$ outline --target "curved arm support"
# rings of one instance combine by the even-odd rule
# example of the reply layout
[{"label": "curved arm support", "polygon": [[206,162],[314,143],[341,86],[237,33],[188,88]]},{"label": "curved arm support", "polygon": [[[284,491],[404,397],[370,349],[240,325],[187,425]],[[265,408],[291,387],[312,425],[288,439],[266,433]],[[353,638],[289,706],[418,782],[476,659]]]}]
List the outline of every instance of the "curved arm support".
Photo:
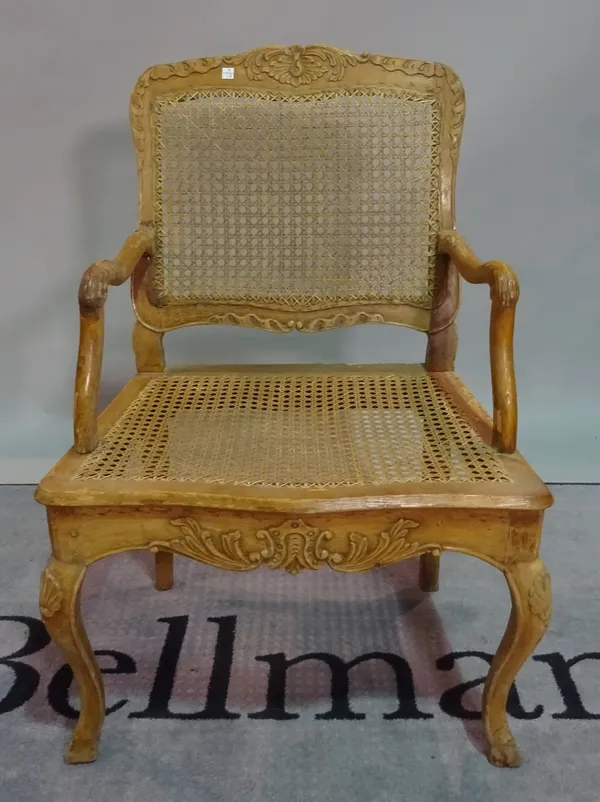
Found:
[{"label": "curved arm support", "polygon": [[481,262],[473,252],[464,237],[453,230],[439,232],[438,251],[448,255],[463,278],[471,284],[489,284],[491,301],[490,332],[490,357],[494,411],[493,420],[494,429],[493,444],[501,452],[512,453],[516,450],[517,428],[517,394],[514,367],[513,340],[515,309],[519,296],[519,283],[514,270],[508,265],[500,261]]},{"label": "curved arm support", "polygon": [[152,251],[153,231],[150,226],[143,226],[130,235],[114,260],[95,262],[84,272],[79,289],[80,334],[75,386],[74,409],[74,450],[80,453],[88,453],[94,450],[98,442],[97,413],[97,403],[102,361],[104,334],[104,307],[109,285],[118,286],[130,277],[141,258]]},{"label": "curved arm support", "polygon": [[80,310],[100,309],[105,303],[109,285],[117,286],[125,282],[131,275],[141,257],[151,252],[153,240],[153,230],[151,226],[142,226],[130,235],[129,235],[117,256],[112,260],[95,261],[84,273],[80,284],[79,295]]}]

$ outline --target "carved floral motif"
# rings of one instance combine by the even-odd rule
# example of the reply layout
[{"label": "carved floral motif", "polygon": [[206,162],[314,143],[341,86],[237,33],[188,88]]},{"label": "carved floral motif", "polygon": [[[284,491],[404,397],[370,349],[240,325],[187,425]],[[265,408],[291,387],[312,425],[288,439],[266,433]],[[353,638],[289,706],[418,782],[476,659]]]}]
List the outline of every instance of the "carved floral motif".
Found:
[{"label": "carved floral motif", "polygon": [[196,59],[152,67],[141,76],[132,93],[130,111],[134,139],[138,155],[138,167],[142,167],[145,139],[143,119],[144,113],[144,94],[151,82],[176,77],[185,78],[192,74],[204,74],[224,66],[242,66],[250,80],[257,81],[266,76],[283,85],[298,87],[308,85],[321,78],[336,82],[343,79],[346,67],[361,64],[372,64],[390,72],[399,71],[408,76],[421,75],[443,81],[447,88],[452,115],[449,121],[450,152],[453,163],[457,162],[464,110],[464,91],[459,78],[449,67],[438,63],[389,57],[368,53],[356,54],[337,48],[320,45],[301,46],[294,45],[289,47],[266,47],[231,56]]},{"label": "carved floral motif", "polygon": [[400,519],[387,531],[381,532],[374,548],[370,546],[369,541],[365,536],[355,532],[349,534],[350,550],[338,560],[334,558],[332,567],[344,572],[355,571],[364,571],[376,566],[386,565],[427,551],[439,556],[441,552],[440,545],[412,540],[407,538],[408,531],[419,526],[417,522],[406,519]]},{"label": "carved floral motif", "polygon": [[221,532],[207,528],[193,518],[187,517],[169,521],[172,525],[182,529],[181,537],[168,541],[156,541],[150,544],[151,551],[167,550],[176,552],[218,567],[244,571],[263,565],[273,568],[283,568],[294,574],[304,569],[316,569],[327,566],[342,572],[364,571],[376,566],[389,564],[425,551],[441,552],[440,545],[415,541],[408,537],[409,531],[419,526],[418,522],[400,518],[390,529],[379,534],[375,542],[358,532],[350,532],[347,536],[347,549],[342,551],[329,549],[328,545],[335,533],[311,526],[300,519],[288,520],[279,525],[257,530],[250,539],[251,547],[239,530]]},{"label": "carved floral motif", "polygon": [[532,614],[540,620],[544,626],[548,625],[551,615],[551,581],[550,576],[546,571],[537,576],[529,591],[528,600],[529,608]]},{"label": "carved floral motif", "polygon": [[46,569],[42,575],[40,589],[40,610],[43,620],[48,619],[61,609],[64,599],[64,595],[59,582],[50,570]]},{"label": "carved floral motif", "polygon": [[343,77],[346,65],[355,65],[358,59],[354,54],[335,48],[320,46],[304,46],[294,45],[290,47],[275,47],[256,50],[249,53],[243,63],[249,77],[253,80],[259,80],[263,72],[280,83],[296,87],[310,83],[324,76],[333,81],[338,81]]},{"label": "carved floral motif", "polygon": [[241,545],[241,532],[237,530],[225,533],[221,533],[204,527],[192,518],[178,518],[170,521],[171,525],[180,527],[182,531],[182,536],[169,542],[154,542],[150,544],[150,551],[168,550],[176,552],[208,564],[232,570],[247,570],[257,567],[258,561],[253,554],[243,551]]}]

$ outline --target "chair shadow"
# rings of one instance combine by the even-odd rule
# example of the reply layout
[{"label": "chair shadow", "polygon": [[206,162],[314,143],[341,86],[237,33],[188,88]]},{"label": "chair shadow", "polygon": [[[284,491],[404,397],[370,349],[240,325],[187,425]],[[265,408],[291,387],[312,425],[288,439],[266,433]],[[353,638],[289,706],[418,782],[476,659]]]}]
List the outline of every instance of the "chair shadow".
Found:
[{"label": "chair shadow", "polygon": [[[153,555],[147,552],[127,552],[128,573],[137,575],[136,586],[119,595],[111,574],[125,555],[106,558],[93,566],[86,580],[83,603],[85,618],[119,622],[110,629],[117,642],[107,648],[122,648],[137,659],[136,673],[119,675],[110,680],[112,691],[120,696],[146,694],[153,685],[157,662],[165,632],[160,630],[157,643],[147,632],[149,622],[135,612],[123,596],[141,592],[149,585],[148,592],[153,593]],[[436,658],[453,650],[430,594],[421,592],[416,585],[417,560],[408,560],[381,570],[384,585],[391,587],[393,603],[398,612],[396,632],[391,632],[381,650],[399,653],[407,660],[413,673],[416,700],[425,698],[438,700],[444,691],[465,681],[457,662],[451,671],[436,671]],[[265,666],[245,653],[241,657],[236,653],[237,677],[232,675],[227,708],[245,714],[264,708]],[[192,643],[180,654],[177,675],[188,679],[174,684],[170,703],[175,710],[180,703],[190,703],[199,688],[199,698],[208,685],[213,665],[212,649],[199,654],[195,638],[189,631],[186,637]],[[255,599],[240,603],[240,614],[260,616],[263,622],[284,612],[306,619],[303,608],[310,604],[312,613],[316,603],[311,599],[288,598],[284,601],[262,600],[259,591]],[[381,598],[319,602],[314,617],[319,620],[348,614],[348,602],[353,606],[350,618],[371,620],[373,604],[382,602]],[[72,722],[52,710],[41,687],[25,706],[27,716],[38,722],[72,729]],[[330,697],[319,692],[321,685],[310,680],[304,687],[290,682],[286,691],[286,705],[297,710],[308,704],[331,703]],[[168,594],[156,594],[145,609],[159,607],[163,615],[182,615],[198,603],[189,584],[175,605],[163,603]],[[30,662],[47,682],[64,662],[56,646],[52,644],[31,657]],[[381,688],[366,672],[358,672],[352,679],[352,699],[382,697]],[[477,751],[484,753],[486,744],[481,720],[472,719],[461,721],[468,738]],[[481,693],[472,688],[462,696],[465,706],[475,711],[481,710]],[[129,609],[132,623],[135,615],[135,631],[124,633],[118,613]],[[185,579],[177,581],[177,575],[187,574],[182,565],[190,561],[177,560],[176,579],[180,594]],[[300,629],[297,641],[302,652],[307,638]],[[222,572],[202,566],[201,576]],[[354,645],[358,654],[364,645],[358,641]],[[77,705],[75,689],[72,704]]]},{"label": "chair shadow", "polygon": [[[408,594],[411,598],[418,597],[421,612],[420,621],[416,622],[413,617],[407,617],[407,626],[413,636],[416,647],[410,661],[415,668],[415,676],[419,677],[431,670],[439,656],[451,653],[453,649],[434,601],[434,594],[422,592],[418,588],[418,559],[400,562],[383,569],[385,577],[395,588],[412,580],[412,586],[403,588],[397,592],[400,600]],[[451,671],[433,672],[433,683],[429,686],[437,700],[445,690],[464,682],[464,678],[456,660]],[[468,738],[475,748],[482,753],[486,753],[487,743],[482,723],[480,719],[461,719]],[[463,705],[470,710],[480,712],[482,708],[482,692],[475,688],[470,688],[462,695]]]}]

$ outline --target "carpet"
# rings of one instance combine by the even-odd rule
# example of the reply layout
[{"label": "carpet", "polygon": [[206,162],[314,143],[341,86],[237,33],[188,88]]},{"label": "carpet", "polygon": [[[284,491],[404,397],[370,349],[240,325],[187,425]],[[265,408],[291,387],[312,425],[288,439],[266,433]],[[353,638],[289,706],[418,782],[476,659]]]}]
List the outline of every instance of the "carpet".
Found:
[{"label": "carpet", "polygon": [[502,634],[509,612],[508,592],[501,574],[486,564],[461,555],[443,555],[440,592],[429,596],[417,590],[417,560],[364,574],[342,575],[324,569],[295,576],[263,569],[246,574],[223,572],[175,557],[175,589],[162,594],[153,589],[151,554],[133,553],[105,560],[89,568],[82,602],[88,630],[105,674],[108,711],[97,763],[67,767],[61,760],[78,703],[70,672],[39,621],[37,598],[39,575],[49,553],[44,509],[32,500],[32,487],[0,486],[0,802],[60,802],[116,799],[126,802],[217,802],[242,799],[246,802],[384,802],[400,800],[545,800],[600,800],[600,647],[597,622],[600,618],[600,541],[597,536],[600,501],[599,487],[555,487],[556,506],[547,513],[543,553],[554,580],[554,616],[547,635],[520,674],[509,703],[512,726],[525,760],[520,770],[492,768],[481,753],[483,743],[479,714],[483,675]]}]

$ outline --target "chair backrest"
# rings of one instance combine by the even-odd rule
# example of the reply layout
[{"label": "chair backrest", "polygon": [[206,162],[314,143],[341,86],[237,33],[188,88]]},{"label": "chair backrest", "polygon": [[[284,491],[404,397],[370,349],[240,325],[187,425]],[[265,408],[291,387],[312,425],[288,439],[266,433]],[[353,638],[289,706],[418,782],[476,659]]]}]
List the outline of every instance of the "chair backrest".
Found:
[{"label": "chair backrest", "polygon": [[152,268],[134,278],[134,302],[139,321],[160,330],[196,323],[237,323],[279,330],[311,331],[362,322],[394,322],[427,331],[454,318],[458,301],[455,276],[447,262],[437,256],[437,231],[452,227],[454,183],[464,109],[464,94],[457,76],[445,65],[349,52],[325,46],[266,47],[234,56],[201,59],[154,67],[143,74],[132,94],[131,117],[140,173],[140,222],[153,225],[155,234]]}]

